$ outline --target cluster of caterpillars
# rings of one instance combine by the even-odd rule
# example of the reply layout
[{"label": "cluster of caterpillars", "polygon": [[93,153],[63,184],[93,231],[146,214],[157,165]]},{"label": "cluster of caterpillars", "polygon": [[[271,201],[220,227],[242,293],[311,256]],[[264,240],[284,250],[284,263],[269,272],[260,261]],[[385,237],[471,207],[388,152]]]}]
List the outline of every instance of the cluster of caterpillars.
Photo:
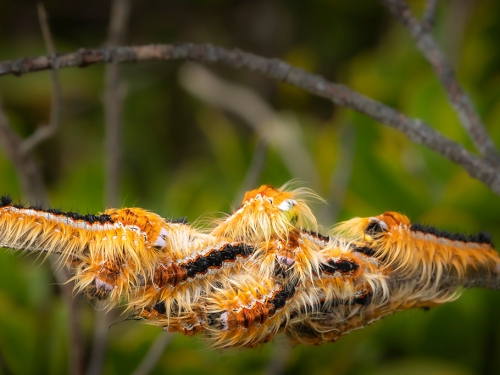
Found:
[{"label": "cluster of caterpillars", "polygon": [[469,237],[439,231],[434,228],[410,223],[406,216],[392,212],[369,218],[357,218],[338,224],[328,236],[319,234],[316,220],[305,201],[314,195],[305,189],[287,190],[264,185],[246,194],[239,209],[207,228],[200,229],[183,222],[171,221],[139,208],[110,209],[100,215],[87,215],[15,205],[6,196],[0,199],[0,246],[27,251],[57,254],[73,273],[77,289],[89,297],[107,301],[109,308],[122,303],[133,316],[172,331],[192,335],[200,333],[215,347],[253,346],[270,341],[280,332],[287,334],[294,343],[317,344],[335,341],[343,335],[396,311],[412,308],[428,308],[453,299],[459,287],[466,286],[474,276],[498,277],[500,261],[489,237],[483,234]]}]

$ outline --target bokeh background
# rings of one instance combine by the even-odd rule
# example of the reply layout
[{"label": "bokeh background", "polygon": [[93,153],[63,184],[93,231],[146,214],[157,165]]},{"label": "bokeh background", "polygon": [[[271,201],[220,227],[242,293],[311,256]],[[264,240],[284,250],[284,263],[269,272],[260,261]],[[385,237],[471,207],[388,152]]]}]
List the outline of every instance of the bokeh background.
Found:
[{"label": "bokeh background", "polygon": [[[500,244],[500,198],[457,166],[437,154],[407,140],[405,136],[362,115],[333,105],[301,90],[246,71],[217,66],[196,67],[182,62],[150,62],[121,65],[121,86],[125,95],[122,138],[123,153],[118,205],[143,207],[169,217],[182,217],[202,223],[237,206],[243,190],[265,182],[279,186],[292,179],[314,190],[328,202],[313,205],[325,232],[337,221],[357,216],[373,216],[388,210],[401,211],[417,221],[460,232],[491,231],[495,242]],[[425,120],[441,132],[471,149],[470,143],[431,68],[419,53],[406,32],[377,1],[312,0],[308,1],[154,0],[133,2],[125,44],[143,44],[180,42],[211,43],[228,48],[236,47],[267,57],[276,57],[354,89],[414,117]],[[470,290],[455,302],[427,311],[402,312],[348,335],[335,344],[290,349],[283,338],[254,350],[209,350],[201,339],[173,335],[150,374],[260,374],[500,374],[500,293],[486,290]],[[21,374],[67,374],[70,348],[68,329],[70,313],[47,263],[41,264],[35,257],[0,251],[0,371]],[[104,210],[105,160],[103,96],[105,66],[60,70],[62,93],[62,119],[57,135],[35,149],[53,207],[85,213]],[[437,13],[435,34],[497,144],[500,140],[500,6],[497,0],[441,0]],[[105,46],[110,13],[109,1],[57,1],[44,1],[58,53]],[[26,137],[49,118],[51,95],[49,71],[19,76],[0,76],[0,95],[12,125],[19,134]],[[0,0],[0,61],[46,54],[34,2]],[[126,374],[134,371],[163,332],[135,321],[125,321],[109,328],[109,341],[103,369],[104,374]],[[26,203],[14,167],[4,152],[0,151],[0,190]],[[201,78],[211,74],[245,94],[232,110],[209,100],[221,94]],[[95,313],[91,303],[79,299],[83,309],[81,321],[83,359],[90,360]],[[275,140],[267,143],[263,130],[276,125]],[[425,1],[410,1],[415,14],[422,14]],[[255,117],[266,124],[251,123],[255,118],[242,115],[250,104]],[[306,155],[305,159],[292,161],[295,155]]]}]

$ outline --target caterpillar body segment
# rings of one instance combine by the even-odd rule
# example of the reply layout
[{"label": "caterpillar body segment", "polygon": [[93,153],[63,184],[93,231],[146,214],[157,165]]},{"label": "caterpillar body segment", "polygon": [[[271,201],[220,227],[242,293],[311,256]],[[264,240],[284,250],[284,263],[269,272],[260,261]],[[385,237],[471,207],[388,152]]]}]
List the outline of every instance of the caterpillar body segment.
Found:
[{"label": "caterpillar body segment", "polygon": [[328,301],[348,301],[357,298],[355,294],[365,290],[375,291],[371,298],[371,302],[380,305],[386,303],[390,294],[389,285],[390,275],[389,270],[383,268],[378,260],[371,256],[358,252],[359,246],[345,240],[340,240],[336,239],[330,241],[329,245],[319,251],[321,258],[320,272],[315,275],[311,288],[318,290],[318,300],[328,303]]},{"label": "caterpillar body segment", "polygon": [[314,274],[318,272],[320,267],[321,257],[319,251],[321,246],[312,239],[306,234],[296,229],[291,229],[286,239],[282,239],[276,236],[272,237],[268,242],[263,242],[253,256],[252,260],[260,266],[259,273],[261,277],[266,279],[275,277],[277,270],[285,270],[290,274],[292,278],[296,278],[303,282],[307,279],[312,279]]},{"label": "caterpillar body segment", "polygon": [[299,293],[300,286],[298,279],[283,278],[263,280],[256,280],[246,274],[231,280],[226,284],[222,284],[216,293],[210,294],[207,299],[206,312],[210,319],[207,336],[213,347],[243,346],[252,347],[271,340],[288,321],[291,307],[297,305],[295,296]]},{"label": "caterpillar body segment", "polygon": [[137,295],[133,301],[133,306],[128,306],[136,310],[160,303],[165,306],[163,314],[167,319],[172,316],[179,315],[179,311],[191,312],[193,306],[199,304],[201,298],[205,298],[213,283],[217,284],[217,280],[229,278],[231,273],[243,272],[243,265],[255,251],[254,247],[242,242],[215,242],[215,238],[206,242],[198,243],[194,248],[201,248],[200,252],[193,252],[192,256],[174,261],[161,261],[156,266],[152,279],[146,281],[144,288],[139,289]]},{"label": "caterpillar body segment", "polygon": [[218,270],[222,270],[230,268],[242,263],[257,251],[253,245],[241,242],[218,242],[214,244],[203,243],[203,249],[189,257],[173,262],[165,268],[163,275],[158,274],[158,278],[155,278],[155,285],[161,287],[164,285],[170,285],[174,286],[180,283],[187,282],[218,273]]}]

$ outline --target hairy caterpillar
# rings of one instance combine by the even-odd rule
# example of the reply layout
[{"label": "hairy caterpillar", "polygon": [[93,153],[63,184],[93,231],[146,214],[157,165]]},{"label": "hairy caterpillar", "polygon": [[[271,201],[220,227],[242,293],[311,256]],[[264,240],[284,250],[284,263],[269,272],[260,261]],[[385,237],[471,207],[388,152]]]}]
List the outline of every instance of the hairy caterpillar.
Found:
[{"label": "hairy caterpillar", "polygon": [[0,246],[32,252],[58,254],[61,260],[73,273],[77,289],[89,297],[108,301],[110,308],[122,303],[135,316],[167,330],[191,335],[202,333],[208,342],[214,347],[253,346],[272,340],[277,333],[284,332],[294,342],[314,345],[335,341],[343,335],[399,310],[434,306],[455,299],[457,288],[475,286],[477,278],[496,280],[500,272],[500,261],[489,237],[483,234],[472,236],[454,235],[410,222],[406,216],[392,212],[369,218],[357,218],[341,223],[327,236],[318,233],[316,219],[305,201],[315,195],[304,189],[278,189],[265,185],[246,194],[239,210],[205,228],[195,228],[186,223],[167,220],[155,214],[138,208],[110,209],[99,215],[87,215],[15,205],[6,197],[0,198]]}]

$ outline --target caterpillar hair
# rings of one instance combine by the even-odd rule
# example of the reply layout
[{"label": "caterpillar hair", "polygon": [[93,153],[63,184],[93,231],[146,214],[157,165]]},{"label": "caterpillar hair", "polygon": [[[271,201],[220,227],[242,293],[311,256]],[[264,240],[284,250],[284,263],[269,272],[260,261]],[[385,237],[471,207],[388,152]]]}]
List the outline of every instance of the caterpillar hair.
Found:
[{"label": "caterpillar hair", "polygon": [[9,197],[0,197],[0,246],[40,254],[56,254],[72,273],[76,289],[88,297],[107,301],[109,308],[122,303],[132,316],[169,331],[188,335],[203,334],[209,345],[216,347],[252,347],[270,341],[281,331],[294,342],[313,345],[336,341],[344,335],[397,311],[413,308],[429,308],[454,299],[460,287],[485,286],[489,280],[499,282],[500,261],[489,236],[484,233],[472,236],[453,234],[428,226],[412,224],[406,216],[393,212],[367,218],[357,218],[338,224],[329,235],[319,234],[316,220],[306,201],[317,196],[307,189],[291,189],[288,184],[279,189],[264,185],[245,194],[241,207],[226,217],[203,229],[197,228],[184,221],[173,221],[139,208],[109,209],[99,215],[82,215],[72,212],[15,205]]},{"label": "caterpillar hair", "polygon": [[306,198],[316,198],[315,194],[306,189],[287,190],[287,184],[279,190],[266,184],[245,194],[241,207],[221,222],[212,230],[211,234],[217,237],[225,237],[252,243],[261,242],[267,242],[274,236],[286,240],[291,229],[298,228],[317,228],[317,222],[306,202]]},{"label": "caterpillar hair", "polygon": [[448,284],[467,286],[469,281],[479,273],[494,278],[498,273],[498,255],[493,246],[490,236],[484,233],[468,236],[441,231],[435,228],[418,224],[411,224],[408,218],[401,214],[393,212],[387,212],[376,217],[352,219],[337,226],[337,231],[369,245],[375,252],[375,256],[382,261],[384,265],[392,270],[393,276],[402,281],[407,280],[420,286],[442,285],[442,279],[446,278]]}]

